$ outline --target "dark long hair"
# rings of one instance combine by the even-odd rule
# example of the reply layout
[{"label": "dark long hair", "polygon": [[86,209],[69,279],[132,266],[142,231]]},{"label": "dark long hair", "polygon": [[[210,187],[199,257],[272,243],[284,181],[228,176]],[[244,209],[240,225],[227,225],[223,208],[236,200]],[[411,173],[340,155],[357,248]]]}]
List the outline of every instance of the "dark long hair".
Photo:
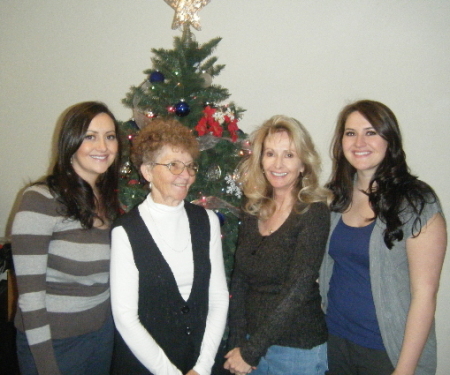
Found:
[{"label": "dark long hair", "polygon": [[333,193],[334,197],[330,207],[332,211],[343,212],[348,209],[352,201],[354,179],[356,170],[345,158],[342,146],[342,141],[345,129],[345,124],[350,114],[358,111],[373,127],[377,132],[388,144],[385,157],[377,168],[369,184],[368,195],[371,207],[375,214],[374,218],[379,217],[386,225],[384,240],[388,248],[392,248],[393,242],[402,240],[404,235],[402,228],[403,223],[399,214],[408,207],[415,217],[413,231],[418,229],[420,234],[420,215],[425,204],[430,200],[436,200],[436,196],[432,188],[411,174],[406,162],[406,156],[403,149],[400,129],[394,113],[385,105],[379,102],[368,100],[362,100],[345,106],[339,115],[331,147],[332,159],[333,163],[332,174],[327,186]]},{"label": "dark long hair", "polygon": [[[59,200],[65,207],[65,212],[60,213],[66,217],[79,220],[84,228],[93,228],[94,218],[104,219],[111,221],[115,218],[119,210],[118,190],[118,173],[120,162],[120,141],[118,135],[118,125],[114,116],[105,104],[98,102],[82,102],[67,109],[60,119],[60,130],[57,149],[57,156],[52,174],[47,177],[46,181],[51,192],[57,196]],[[85,135],[93,118],[102,113],[106,113],[113,120],[119,145],[117,154],[113,164],[97,180],[96,184],[100,194],[99,202],[95,197],[92,187],[75,172],[71,163],[71,159],[82,143]],[[101,206],[103,213],[101,218],[98,211]]]}]

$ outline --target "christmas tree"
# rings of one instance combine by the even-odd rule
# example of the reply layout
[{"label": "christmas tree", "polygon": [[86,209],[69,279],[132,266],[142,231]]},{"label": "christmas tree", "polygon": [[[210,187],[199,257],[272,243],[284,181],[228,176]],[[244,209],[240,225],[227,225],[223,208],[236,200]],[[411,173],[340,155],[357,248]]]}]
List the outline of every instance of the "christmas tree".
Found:
[{"label": "christmas tree", "polygon": [[182,37],[175,37],[173,49],[153,49],[152,67],[144,71],[145,79],[139,86],[132,86],[122,102],[133,111],[133,119],[121,124],[122,142],[124,146],[120,185],[120,199],[125,212],[143,201],[148,192],[145,182],[140,179],[138,172],[131,163],[129,156],[132,139],[142,127],[150,124],[154,117],[176,117],[181,123],[190,128],[198,138],[201,152],[198,160],[200,169],[195,182],[190,189],[188,200],[215,211],[219,217],[222,228],[223,249],[226,272],[229,278],[232,267],[238,227],[241,192],[237,184],[236,166],[249,151],[246,135],[238,128],[238,122],[244,110],[232,103],[222,104],[231,96],[227,89],[219,85],[213,84],[213,79],[226,67],[217,63],[217,57],[210,56],[222,38],[215,38],[199,46],[190,30],[189,23],[184,23]]}]

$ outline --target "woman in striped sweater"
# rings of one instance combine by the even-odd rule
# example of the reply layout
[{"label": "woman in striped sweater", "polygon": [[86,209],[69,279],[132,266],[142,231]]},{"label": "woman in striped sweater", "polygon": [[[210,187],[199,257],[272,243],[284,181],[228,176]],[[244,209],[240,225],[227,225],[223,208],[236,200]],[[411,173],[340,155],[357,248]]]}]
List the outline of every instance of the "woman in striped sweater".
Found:
[{"label": "woman in striped sweater", "polygon": [[58,143],[58,153],[52,174],[25,190],[20,207],[15,217],[12,232],[13,256],[19,292],[18,311],[15,321],[17,329],[17,350],[22,375],[35,374],[78,374],[101,375],[108,374],[112,354],[113,336],[113,326],[110,309],[109,272],[110,246],[110,224],[118,211],[118,202],[116,194],[120,148],[117,136],[118,126],[114,116],[104,104],[96,102],[84,102],[69,108],[62,117]]}]

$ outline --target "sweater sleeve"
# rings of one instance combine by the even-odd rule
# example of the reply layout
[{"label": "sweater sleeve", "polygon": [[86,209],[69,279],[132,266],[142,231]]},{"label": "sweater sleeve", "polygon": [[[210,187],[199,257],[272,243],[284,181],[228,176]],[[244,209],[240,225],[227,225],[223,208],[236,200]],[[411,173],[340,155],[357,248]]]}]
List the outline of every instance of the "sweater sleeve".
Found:
[{"label": "sweater sleeve", "polygon": [[203,341],[202,341],[200,354],[196,364],[193,369],[201,375],[209,375],[215,359],[216,354],[224,332],[228,308],[229,296],[225,274],[219,221],[216,215],[213,211],[207,210],[211,229],[210,250],[211,272],[209,290],[209,300],[208,313]]},{"label": "sweater sleeve", "polygon": [[[245,295],[248,288],[248,285],[239,269],[235,266],[232,275],[230,289],[230,302],[229,321],[230,333],[228,341],[228,349],[230,350],[236,347],[241,347],[246,340],[246,327],[247,325],[245,315]],[[241,224],[239,228],[239,231],[237,248],[239,248],[239,243],[245,233],[246,220],[241,219]]]},{"label": "sweater sleeve", "polygon": [[281,298],[278,305],[267,318],[241,347],[241,355],[248,364],[255,366],[259,363],[260,358],[264,356],[270,346],[276,341],[280,334],[289,330],[293,315],[306,303],[318,279],[320,266],[322,261],[329,232],[330,222],[330,217],[328,209],[324,204],[312,204],[307,212],[300,216],[301,224],[297,238],[296,249],[289,268],[289,272],[280,294]]},{"label": "sweater sleeve", "polygon": [[57,216],[55,200],[48,191],[41,187],[33,186],[25,191],[18,211],[15,217],[12,229],[12,242],[13,258],[19,295],[18,302],[24,330],[39,374],[60,374],[53,350],[51,333],[46,304],[46,279],[48,251]]},{"label": "sweater sleeve", "polygon": [[139,319],[138,311],[139,272],[136,267],[131,247],[126,233],[123,227],[115,227],[112,232],[111,266],[110,270],[111,284],[111,299],[113,316],[117,329],[131,351],[142,364],[151,372],[156,375],[181,375],[181,373],[176,367],[168,358],[162,349],[156,342],[141,323]]}]

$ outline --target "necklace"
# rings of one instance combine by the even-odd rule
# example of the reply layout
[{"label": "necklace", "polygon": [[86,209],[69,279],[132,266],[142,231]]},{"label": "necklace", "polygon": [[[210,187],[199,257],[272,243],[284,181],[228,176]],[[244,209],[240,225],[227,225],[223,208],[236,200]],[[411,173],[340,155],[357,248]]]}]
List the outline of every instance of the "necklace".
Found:
[{"label": "necklace", "polygon": [[272,234],[279,229],[275,226],[270,226],[270,228],[267,224],[267,220],[266,222],[260,222],[262,227],[263,228],[265,227],[265,230],[263,229],[263,233],[264,231],[270,235],[271,234]]},{"label": "necklace", "polygon": [[187,249],[188,245],[188,241],[186,241],[186,243],[182,249],[180,250],[178,250],[173,247],[166,241],[164,237],[161,233],[159,229],[156,221],[153,217],[151,213],[151,209],[148,210],[151,219],[158,234],[158,235],[160,238],[168,248],[175,252],[179,253],[183,252]]},{"label": "necklace", "polygon": [[263,221],[260,220],[260,228],[261,228],[263,232],[268,233],[268,235],[270,235],[277,231],[283,224],[287,219],[290,214],[291,210],[291,209],[287,210],[287,209],[284,210],[275,212],[272,216],[267,219]]},{"label": "necklace", "polygon": [[272,234],[280,228],[271,229],[267,228],[268,233],[271,234]]}]

